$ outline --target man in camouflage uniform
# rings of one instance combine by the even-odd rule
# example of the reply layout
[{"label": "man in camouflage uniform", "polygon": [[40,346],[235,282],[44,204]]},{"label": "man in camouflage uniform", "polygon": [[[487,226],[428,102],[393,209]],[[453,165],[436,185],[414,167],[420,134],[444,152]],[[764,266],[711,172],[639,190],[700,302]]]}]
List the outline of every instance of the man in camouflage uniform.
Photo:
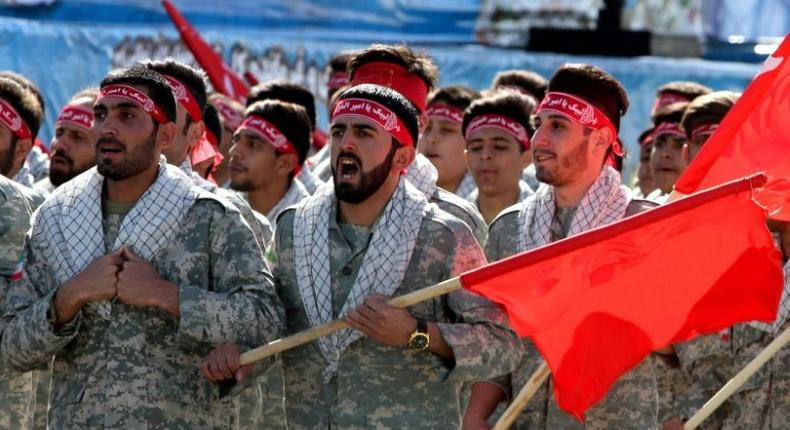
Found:
[{"label": "man in camouflage uniform", "polygon": [[[33,202],[20,190],[21,186],[0,175],[0,298],[0,305],[5,305],[5,298],[10,282],[21,275],[21,258],[25,234],[30,226],[30,219],[34,209]],[[21,373],[3,366],[0,370],[0,429],[31,429],[33,416],[33,405],[31,401],[33,394],[33,376],[31,372]]]},{"label": "man in camouflage uniform", "polygon": [[[504,211],[491,225],[486,250],[489,261],[495,261],[612,222],[644,209],[644,203],[630,200],[628,190],[620,185],[620,175],[605,161],[614,153],[620,152],[616,142],[620,119],[628,107],[627,97],[620,83],[604,71],[589,65],[564,65],[557,70],[549,83],[548,92],[537,111],[535,122],[537,128],[532,140],[533,158],[539,180],[550,186],[540,188],[537,193],[523,202]],[[648,359],[619,380],[604,399],[588,411],[585,422],[581,423],[558,409],[553,398],[550,382],[545,383],[520,416],[516,427],[520,429],[651,429],[657,426],[657,391],[652,359]],[[505,394],[503,381],[492,381],[500,384],[481,382],[475,385],[465,419],[465,429],[486,428],[485,421]],[[520,390],[543,359],[532,343],[524,341],[524,360],[505,382],[511,382],[514,394]]]},{"label": "man in camouflage uniform", "polygon": [[97,135],[97,166],[58,188],[37,212],[25,250],[25,272],[22,280],[13,283],[8,291],[0,356],[5,364],[22,371],[47,363],[54,356],[49,425],[54,428],[122,428],[213,429],[228,428],[234,418],[220,413],[219,386],[199,377],[201,358],[217,345],[229,342],[254,346],[279,337],[283,311],[271,278],[261,260],[261,251],[236,209],[215,196],[194,186],[190,179],[159,156],[162,148],[171,143],[175,132],[175,102],[167,82],[157,74],[140,67],[111,72],[101,83],[101,95],[94,106],[94,131]]},{"label": "man in camouflage uniform", "polygon": [[[337,104],[330,129],[334,178],[332,187],[325,187],[279,217],[271,256],[280,295],[286,307],[288,333],[295,333],[339,317],[345,319],[351,327],[304,346],[283,352],[286,387],[286,409],[289,429],[325,429],[390,428],[450,429],[459,426],[460,411],[458,395],[462,382],[487,377],[514,366],[519,358],[518,342],[499,309],[481,297],[462,291],[420,303],[406,310],[388,306],[385,300],[426,287],[485,263],[485,259],[468,226],[434,206],[400,174],[414,160],[417,135],[416,111],[401,95],[383,86],[361,85],[343,92]],[[221,364],[227,361],[221,350],[215,350],[210,360]]]}]

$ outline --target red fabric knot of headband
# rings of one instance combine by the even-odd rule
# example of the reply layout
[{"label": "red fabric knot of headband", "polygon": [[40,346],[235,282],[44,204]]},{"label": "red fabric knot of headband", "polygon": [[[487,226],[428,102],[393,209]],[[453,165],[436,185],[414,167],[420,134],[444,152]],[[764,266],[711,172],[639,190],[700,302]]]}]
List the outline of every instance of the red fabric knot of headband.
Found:
[{"label": "red fabric knot of headband", "polygon": [[512,119],[505,116],[493,114],[489,114],[476,117],[470,121],[466,131],[465,138],[468,142],[472,135],[481,129],[490,127],[499,129],[504,131],[511,135],[526,149],[530,149],[530,141],[529,136],[525,127]]},{"label": "red fabric knot of headband", "polygon": [[427,107],[426,114],[429,118],[436,118],[443,120],[460,124],[463,122],[463,111],[447,104],[433,103]]},{"label": "red fabric knot of headband", "polygon": [[0,122],[6,126],[20,139],[32,139],[32,132],[27,124],[13,107],[10,103],[0,98]]},{"label": "red fabric knot of headband", "polygon": [[56,125],[60,123],[70,124],[70,125],[91,130],[94,118],[94,114],[91,109],[78,105],[67,104],[60,112],[56,121]]},{"label": "red fabric knot of headband", "polygon": [[384,62],[372,62],[361,66],[357,69],[351,82],[352,86],[368,83],[384,86],[392,89],[396,91],[413,103],[420,113],[425,112],[428,92],[428,86],[422,79],[415,74],[410,72],[404,67],[396,64]]},{"label": "red fabric knot of headband", "polygon": [[332,72],[329,76],[327,83],[327,90],[336,90],[341,88],[349,84],[349,73],[342,71],[337,72]]},{"label": "red fabric knot of headband", "polygon": [[110,97],[125,99],[134,103],[147,113],[159,123],[164,123],[169,122],[161,109],[154,102],[154,101],[141,91],[131,86],[120,84],[104,86],[100,91],[101,96],[99,100]]},{"label": "red fabric knot of headband", "polygon": [[339,100],[332,115],[332,122],[342,117],[355,117],[368,119],[384,129],[404,146],[414,146],[414,141],[405,124],[396,114],[386,107],[374,101],[365,99],[355,98]]},{"label": "red fabric knot of headband", "polygon": [[592,104],[581,98],[570,94],[559,92],[548,92],[545,97],[538,107],[536,114],[546,111],[554,112],[572,121],[580,124],[586,127],[598,130],[598,129],[609,128],[612,134],[612,149],[615,154],[622,157],[624,154],[622,147],[618,141],[618,133],[610,118],[602,111]]},{"label": "red fabric knot of headband", "polygon": [[202,121],[202,111],[197,102],[185,85],[177,79],[167,75],[164,76],[172,90],[177,102],[185,108],[194,122]]},{"label": "red fabric knot of headband", "polygon": [[[262,137],[273,145],[278,153],[283,154],[298,154],[296,148],[278,128],[266,120],[258,116],[249,115],[240,126],[238,130],[243,130],[250,131]],[[298,165],[294,168],[294,172],[297,176],[302,168]]]},{"label": "red fabric knot of headband", "polygon": [[244,119],[243,115],[241,114],[229,104],[221,100],[217,100],[215,104],[219,113],[223,120],[225,127],[234,131],[240,126]]}]

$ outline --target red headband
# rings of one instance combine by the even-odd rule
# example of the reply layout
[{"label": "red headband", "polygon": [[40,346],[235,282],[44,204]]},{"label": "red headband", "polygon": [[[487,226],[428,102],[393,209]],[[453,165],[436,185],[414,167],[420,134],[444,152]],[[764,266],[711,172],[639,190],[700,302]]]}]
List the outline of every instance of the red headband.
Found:
[{"label": "red headband", "polygon": [[120,84],[116,85],[109,85],[101,88],[98,101],[108,97],[112,97],[121,98],[132,102],[136,104],[158,122],[163,123],[169,122],[161,109],[143,92],[131,86]]},{"label": "red headband", "polygon": [[349,81],[349,73],[340,71],[330,73],[327,85],[327,90],[336,90],[348,85]]},{"label": "red headband", "polygon": [[21,139],[32,139],[32,133],[29,127],[19,114],[11,105],[11,104],[0,98],[0,121],[5,125],[17,136]]},{"label": "red headband", "polygon": [[229,104],[224,101],[220,99],[216,99],[214,103],[219,113],[223,120],[225,126],[230,129],[234,131],[240,126],[244,119],[243,114],[240,113]]},{"label": "red headband", "polygon": [[676,93],[668,92],[662,92],[656,99],[652,108],[651,113],[655,113],[659,108],[675,103],[680,102],[688,102],[689,98]]},{"label": "red headband", "polygon": [[548,92],[536,110],[536,115],[545,110],[555,112],[577,123],[590,128],[595,129],[610,128],[614,141],[612,144],[612,149],[615,154],[619,156],[623,156],[623,151],[618,139],[618,133],[610,118],[594,105],[576,96],[570,94],[559,92]]},{"label": "red headband", "polygon": [[332,122],[341,117],[349,116],[369,119],[384,129],[404,146],[414,146],[414,140],[402,120],[393,112],[386,107],[374,101],[365,99],[355,98],[351,98],[338,101],[332,116]]},{"label": "red headband", "polygon": [[175,78],[167,75],[163,75],[169,84],[178,103],[184,107],[194,122],[198,122],[202,120],[202,111],[197,102],[190,92],[182,82]]},{"label": "red headband", "polygon": [[698,127],[693,129],[691,133],[691,141],[702,135],[709,135],[714,133],[718,128],[719,124],[708,124],[706,125],[702,125]]},{"label": "red headband", "polygon": [[654,138],[659,136],[663,134],[669,134],[681,137],[685,139],[687,137],[686,134],[677,122],[663,122],[655,128],[655,130],[653,133]]},{"label": "red headband", "polygon": [[504,131],[511,135],[526,149],[530,149],[530,142],[528,134],[524,126],[515,121],[510,118],[501,115],[491,114],[487,114],[476,117],[470,121],[466,131],[465,138],[468,142],[474,133],[483,128],[493,127]]},{"label": "red headband", "polygon": [[420,113],[425,112],[428,92],[428,87],[424,81],[415,74],[410,72],[404,67],[396,64],[384,62],[372,62],[361,66],[356,71],[351,82],[353,86],[367,83],[381,85],[392,89],[396,91],[413,103]]},{"label": "red headband", "polygon": [[[282,154],[298,154],[296,148],[280,130],[272,124],[264,119],[254,115],[249,115],[240,126],[238,130],[246,130],[251,131],[261,136],[268,141],[275,147],[276,151]],[[293,169],[296,175],[300,174],[301,169],[297,162],[297,166]]]},{"label": "red headband", "polygon": [[461,110],[449,105],[438,103],[434,103],[427,106],[426,115],[429,117],[435,117],[442,120],[453,122],[459,124],[463,122],[463,113]]},{"label": "red headband", "polygon": [[74,126],[89,129],[91,129],[94,118],[94,114],[92,110],[79,105],[66,104],[61,111],[56,121],[56,125],[61,122]]}]

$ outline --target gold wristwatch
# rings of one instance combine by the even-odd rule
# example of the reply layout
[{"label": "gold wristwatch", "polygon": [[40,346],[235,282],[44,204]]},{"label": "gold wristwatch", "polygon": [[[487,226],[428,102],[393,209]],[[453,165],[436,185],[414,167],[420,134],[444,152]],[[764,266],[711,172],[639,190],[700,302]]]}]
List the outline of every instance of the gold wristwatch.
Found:
[{"label": "gold wristwatch", "polygon": [[428,348],[430,342],[430,338],[428,332],[428,326],[427,321],[421,319],[417,319],[417,326],[415,331],[411,335],[408,342],[408,349],[416,351],[420,351],[424,350]]}]

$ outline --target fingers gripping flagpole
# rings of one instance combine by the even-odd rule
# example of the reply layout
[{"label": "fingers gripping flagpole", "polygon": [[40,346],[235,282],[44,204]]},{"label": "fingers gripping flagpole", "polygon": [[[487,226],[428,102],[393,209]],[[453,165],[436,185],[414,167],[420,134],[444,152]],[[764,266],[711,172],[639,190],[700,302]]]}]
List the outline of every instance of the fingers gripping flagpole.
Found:
[{"label": "fingers gripping flagpole", "polygon": [[[292,348],[311,342],[336,331],[349,327],[344,319],[338,319],[333,321],[269,343],[265,345],[242,354],[240,360],[240,365],[247,365]],[[461,289],[460,277],[456,277],[437,284],[390,300],[388,304],[396,307],[403,308]]]},{"label": "fingers gripping flagpole", "polygon": [[684,424],[684,430],[691,430],[695,429],[709,416],[730,397],[752,376],[763,366],[780,350],[790,342],[790,327],[788,327],[753,359],[734,377],[729,381],[699,410]]}]

